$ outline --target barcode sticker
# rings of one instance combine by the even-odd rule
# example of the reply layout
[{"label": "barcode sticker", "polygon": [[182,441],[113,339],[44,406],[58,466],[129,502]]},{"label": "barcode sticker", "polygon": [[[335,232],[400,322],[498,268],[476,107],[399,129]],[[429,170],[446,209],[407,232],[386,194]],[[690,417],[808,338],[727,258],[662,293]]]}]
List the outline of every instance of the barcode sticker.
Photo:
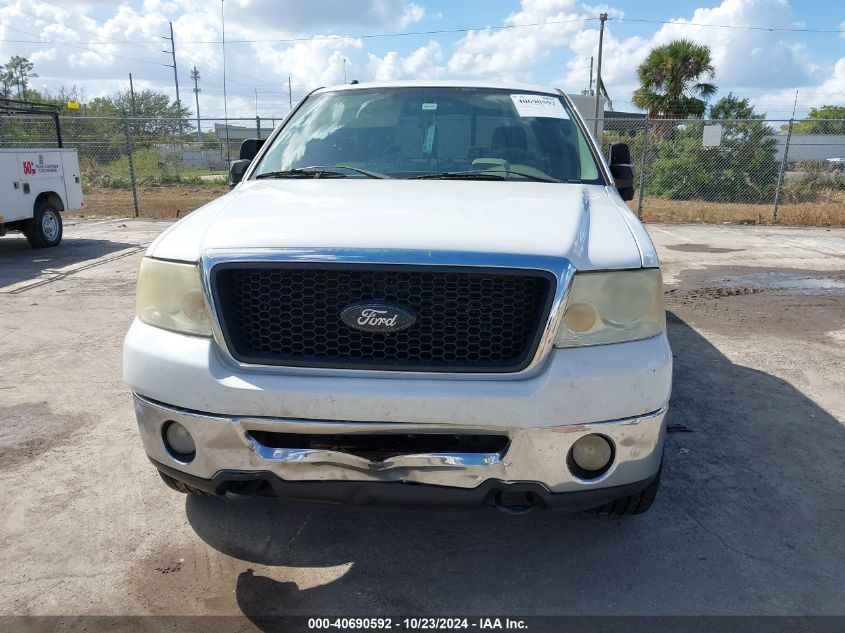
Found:
[{"label": "barcode sticker", "polygon": [[548,118],[569,119],[566,111],[559,98],[549,95],[517,94],[510,95],[520,117],[541,117]]}]

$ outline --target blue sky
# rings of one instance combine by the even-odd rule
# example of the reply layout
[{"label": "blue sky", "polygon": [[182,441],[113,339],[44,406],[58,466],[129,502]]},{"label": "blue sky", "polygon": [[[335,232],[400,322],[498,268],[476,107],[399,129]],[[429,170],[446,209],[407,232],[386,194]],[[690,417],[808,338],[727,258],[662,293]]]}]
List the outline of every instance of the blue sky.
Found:
[{"label": "blue sky", "polygon": [[[720,95],[730,92],[751,98],[759,111],[788,119],[796,89],[799,93],[799,114],[824,103],[845,104],[845,39],[841,33],[776,32],[717,27],[712,25],[845,30],[845,10],[840,2],[771,0],[675,1],[670,4],[623,0],[600,4],[570,0],[354,0],[225,0],[229,114],[273,116],[287,111],[286,81],[291,76],[295,98],[313,88],[343,81],[344,66],[350,79],[466,78],[527,81],[578,92],[588,84],[589,58],[597,51],[597,13],[606,9],[610,15],[605,38],[604,79],[617,109],[631,109],[630,96],[636,84],[636,66],[652,47],[680,36],[711,45]],[[203,114],[222,114],[222,49],[220,41],[220,3],[207,0],[135,0],[119,3],[97,0],[0,0],[0,59],[19,54],[32,59],[40,76],[33,85],[55,92],[61,85],[82,87],[87,98],[126,88],[130,71],[137,87],[174,92],[165,39],[169,20],[174,22],[182,99],[192,104],[189,71],[194,64],[200,69]],[[336,37],[503,26],[518,28],[389,37]],[[630,19],[671,21],[675,24],[641,23]]]}]

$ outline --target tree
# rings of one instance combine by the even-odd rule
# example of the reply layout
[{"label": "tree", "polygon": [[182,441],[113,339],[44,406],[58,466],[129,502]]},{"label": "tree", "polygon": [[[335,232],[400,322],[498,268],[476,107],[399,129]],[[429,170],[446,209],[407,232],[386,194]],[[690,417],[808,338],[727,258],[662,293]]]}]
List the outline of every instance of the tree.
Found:
[{"label": "tree", "polygon": [[4,65],[0,65],[0,97],[7,99],[12,98],[12,87],[16,84],[13,71]]},{"label": "tree", "polygon": [[796,122],[793,127],[794,133],[811,134],[834,134],[841,135],[845,134],[845,106],[824,105],[818,108],[811,108],[810,112],[805,120]]},{"label": "tree", "polygon": [[5,66],[6,71],[11,73],[14,85],[16,85],[18,89],[17,95],[19,99],[25,98],[28,87],[28,79],[38,77],[38,74],[34,72],[34,64],[27,59],[19,56],[12,56],[9,61]]},{"label": "tree", "polygon": [[164,93],[151,90],[136,91],[134,101],[134,116],[131,93],[128,89],[112,95],[101,104],[91,104],[104,111],[111,110],[112,116],[127,117],[133,117],[132,126],[134,132],[159,135],[178,134],[190,128],[189,119],[191,112],[188,107],[181,107]]},{"label": "tree", "polygon": [[699,117],[704,114],[706,107],[705,99],[715,93],[717,89],[715,85],[701,80],[715,77],[715,70],[711,62],[711,53],[709,47],[697,44],[689,40],[681,39],[652,49],[638,68],[638,78],[641,86],[634,91],[632,101],[635,106],[648,111],[650,118],[685,118],[690,115]]}]

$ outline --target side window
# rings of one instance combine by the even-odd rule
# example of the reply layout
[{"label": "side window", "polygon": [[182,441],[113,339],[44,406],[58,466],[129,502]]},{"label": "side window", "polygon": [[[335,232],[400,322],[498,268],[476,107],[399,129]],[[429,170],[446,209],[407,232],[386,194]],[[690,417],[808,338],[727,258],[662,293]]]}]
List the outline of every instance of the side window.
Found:
[{"label": "side window", "polygon": [[583,179],[594,180],[599,178],[597,166],[589,147],[584,134],[578,134],[578,152],[580,159],[580,177]]}]

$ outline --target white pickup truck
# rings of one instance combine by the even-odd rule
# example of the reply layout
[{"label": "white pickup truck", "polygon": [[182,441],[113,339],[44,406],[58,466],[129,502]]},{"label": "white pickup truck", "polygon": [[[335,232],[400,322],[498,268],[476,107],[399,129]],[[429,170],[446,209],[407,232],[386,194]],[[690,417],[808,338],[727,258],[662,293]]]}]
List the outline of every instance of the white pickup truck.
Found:
[{"label": "white pickup truck", "polygon": [[316,90],[304,99],[265,142],[245,141],[230,172],[235,189],[172,226],[153,242],[142,261],[137,282],[137,315],[124,342],[124,378],[131,388],[144,449],[166,483],[180,492],[240,499],[261,495],[299,501],[439,506],[481,505],[516,514],[543,507],[637,515],[652,506],[659,484],[673,361],[665,330],[662,281],[656,251],[646,231],[623,202],[634,194],[630,153],[624,144],[613,144],[608,164],[570,101],[559,91],[524,85],[453,82],[398,82],[349,85]]},{"label": "white pickup truck", "polygon": [[61,212],[75,210],[84,207],[79,162],[77,150],[60,148],[30,149],[5,149],[0,149],[0,237],[8,231],[23,231],[31,246],[38,248],[57,246],[62,239],[63,227]]}]

